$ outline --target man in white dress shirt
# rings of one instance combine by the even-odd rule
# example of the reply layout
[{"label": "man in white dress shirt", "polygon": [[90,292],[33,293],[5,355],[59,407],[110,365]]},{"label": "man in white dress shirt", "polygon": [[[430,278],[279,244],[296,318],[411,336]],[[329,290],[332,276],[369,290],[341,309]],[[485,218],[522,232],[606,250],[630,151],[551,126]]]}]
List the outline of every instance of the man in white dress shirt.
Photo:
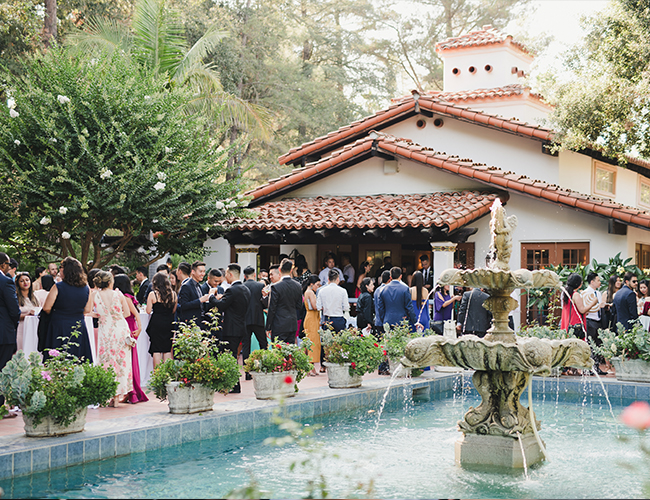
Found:
[{"label": "man in white dress shirt", "polygon": [[338,286],[340,281],[338,272],[334,269],[330,269],[328,276],[328,285],[319,289],[317,297],[317,308],[321,313],[321,321],[326,328],[330,325],[337,333],[345,329],[347,322],[344,314],[350,310],[347,292],[342,287]]},{"label": "man in white dress shirt", "polygon": [[[586,322],[587,336],[593,339],[597,346],[603,344],[598,335],[598,329],[602,328],[601,315],[601,309],[604,305],[601,292],[599,290],[601,283],[600,277],[594,272],[589,272],[586,279],[588,286],[581,294],[585,304],[594,303],[585,316]],[[608,373],[601,370],[599,364],[605,360],[600,356],[592,354],[594,361],[596,372],[600,375],[605,375]]]},{"label": "man in white dress shirt", "polygon": [[339,268],[335,267],[335,257],[333,254],[329,254],[325,262],[325,268],[319,273],[319,277],[321,282],[321,286],[327,286],[329,281],[328,276],[330,270],[336,270],[339,276],[339,279],[343,282],[344,278],[342,271]]}]

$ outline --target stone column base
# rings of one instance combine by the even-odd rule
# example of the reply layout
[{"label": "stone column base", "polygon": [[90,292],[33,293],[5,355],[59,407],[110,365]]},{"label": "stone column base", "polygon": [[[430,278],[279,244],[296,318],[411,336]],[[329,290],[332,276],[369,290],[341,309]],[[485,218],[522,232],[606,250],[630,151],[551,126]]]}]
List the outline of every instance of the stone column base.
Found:
[{"label": "stone column base", "polygon": [[[461,465],[483,465],[503,467],[513,469],[524,468],[521,446],[519,440],[503,436],[467,434],[455,442],[455,462]],[[543,455],[533,434],[527,434],[521,437],[526,460],[527,467],[543,460]]]}]

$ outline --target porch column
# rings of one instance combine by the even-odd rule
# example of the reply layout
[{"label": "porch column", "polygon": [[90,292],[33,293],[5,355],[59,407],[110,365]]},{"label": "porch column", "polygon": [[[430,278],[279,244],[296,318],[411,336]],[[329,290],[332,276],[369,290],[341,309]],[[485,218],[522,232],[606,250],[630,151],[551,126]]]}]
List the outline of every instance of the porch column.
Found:
[{"label": "porch column", "polygon": [[255,275],[257,278],[257,257],[259,249],[259,245],[244,245],[238,244],[234,246],[237,258],[237,263],[242,267],[242,273],[245,268],[249,266],[255,270]]},{"label": "porch column", "polygon": [[442,272],[446,270],[454,267],[454,255],[457,245],[456,243],[448,242],[431,242],[432,254],[433,260],[434,288]]}]

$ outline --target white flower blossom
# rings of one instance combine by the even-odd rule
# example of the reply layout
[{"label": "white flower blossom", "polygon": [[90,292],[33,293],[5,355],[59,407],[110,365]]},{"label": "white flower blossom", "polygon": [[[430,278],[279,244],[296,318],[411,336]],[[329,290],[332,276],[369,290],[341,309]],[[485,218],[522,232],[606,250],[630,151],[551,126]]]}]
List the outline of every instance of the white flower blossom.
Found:
[{"label": "white flower blossom", "polygon": [[237,204],[234,200],[230,202],[228,206],[229,208],[233,208],[237,207]]},{"label": "white flower blossom", "polygon": [[166,180],[167,176],[165,172],[158,172],[156,175],[159,180],[162,181]]},{"label": "white flower blossom", "polygon": [[162,182],[158,182],[153,186],[155,190],[161,190],[165,189],[166,185],[166,184]]},{"label": "white flower blossom", "polygon": [[113,175],[112,171],[109,169],[108,169],[104,171],[100,176],[101,179],[105,180],[109,178]]},{"label": "white flower blossom", "polygon": [[155,224],[159,222],[158,219],[153,219],[152,222],[153,223]]},{"label": "white flower blossom", "polygon": [[21,143],[17,138],[15,141],[14,139],[14,143],[16,146],[20,146],[21,144]]},{"label": "white flower blossom", "polygon": [[60,214],[64,215],[66,214],[68,210],[67,207],[63,206],[60,206],[58,210]]},{"label": "white flower blossom", "polygon": [[98,58],[92,58],[89,62],[91,66],[96,66],[98,64],[99,60]]},{"label": "white flower blossom", "polygon": [[169,154],[173,152],[173,148],[165,147],[164,150],[166,154]]},{"label": "white flower blossom", "polygon": [[224,208],[220,211],[225,214],[226,212],[227,214],[227,212],[226,208]]},{"label": "white flower blossom", "polygon": [[622,266],[618,266],[617,269],[617,274],[624,274],[625,272],[625,268]]},{"label": "white flower blossom", "polygon": [[69,240],[71,237],[70,233],[63,231],[61,234],[61,238],[67,240]]},{"label": "white flower blossom", "polygon": [[58,142],[56,138],[53,137],[48,140],[53,143],[57,143]]},{"label": "white flower blossom", "polygon": [[238,197],[236,198],[241,200],[243,197],[243,195],[242,194],[238,194],[237,196]]},{"label": "white flower blossom", "polygon": [[45,7],[43,4],[39,4],[35,6],[36,15],[42,19],[44,19],[45,15]]},{"label": "white flower blossom", "polygon": [[151,96],[147,95],[145,95],[144,98],[146,100],[150,100],[151,98]]},{"label": "white flower blossom", "polygon": [[67,96],[59,95],[56,97],[60,104],[65,104],[70,102],[70,100]]},{"label": "white flower blossom", "polygon": [[11,118],[17,118],[19,115],[19,113],[13,109],[12,110],[11,108],[9,113]]},{"label": "white flower blossom", "polygon": [[219,201],[217,201],[216,204],[216,209],[218,210],[220,210],[224,209],[225,206],[223,202]]},{"label": "white flower blossom", "polygon": [[9,109],[13,109],[16,107],[16,103],[14,99],[13,98],[9,98],[7,101],[7,106]]},{"label": "white flower blossom", "polygon": [[43,225],[47,225],[51,223],[51,218],[46,216],[40,220],[40,224]]}]

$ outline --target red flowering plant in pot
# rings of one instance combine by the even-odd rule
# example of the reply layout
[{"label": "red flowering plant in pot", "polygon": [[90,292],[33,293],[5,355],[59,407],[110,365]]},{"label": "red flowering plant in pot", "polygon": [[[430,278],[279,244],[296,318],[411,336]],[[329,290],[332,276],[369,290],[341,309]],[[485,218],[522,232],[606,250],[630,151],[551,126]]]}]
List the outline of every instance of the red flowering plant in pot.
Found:
[{"label": "red flowering plant in pot", "polygon": [[[300,346],[279,341],[272,342],[268,349],[260,349],[255,351],[249,356],[244,365],[244,371],[251,374],[253,378],[255,394],[258,399],[268,399],[278,394],[289,396],[298,392],[298,383],[314,368],[307,354],[307,352],[313,343],[305,338]],[[286,387],[289,383],[293,387]],[[291,377],[291,382],[286,382]]]},{"label": "red flowering plant in pot", "polygon": [[379,343],[378,339],[371,334],[364,334],[363,331],[354,328],[350,328],[337,333],[330,329],[320,329],[321,342],[324,348],[326,358],[328,363],[340,364],[341,365],[350,364],[349,373],[352,376],[360,376],[372,372],[377,369],[383,358],[385,350]]}]

